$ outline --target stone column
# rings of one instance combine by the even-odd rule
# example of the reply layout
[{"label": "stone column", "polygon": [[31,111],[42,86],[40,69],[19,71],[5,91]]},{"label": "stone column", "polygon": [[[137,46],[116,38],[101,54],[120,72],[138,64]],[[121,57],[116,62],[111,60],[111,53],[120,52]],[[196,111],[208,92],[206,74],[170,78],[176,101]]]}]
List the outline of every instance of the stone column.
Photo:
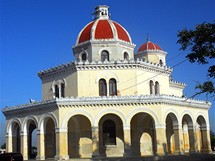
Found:
[{"label": "stone column", "polygon": [[156,150],[157,148],[156,154],[160,156],[166,155],[167,151],[167,147],[166,132],[166,124],[155,124],[156,138],[156,143],[157,145]]},{"label": "stone column", "polygon": [[13,152],[13,148],[12,139],[12,133],[7,133],[6,136],[6,152]]},{"label": "stone column", "polygon": [[27,132],[22,131],[21,133],[20,131],[21,143],[21,153],[23,156],[23,160],[28,160],[28,137]]},{"label": "stone column", "polygon": [[97,126],[93,126],[91,127],[92,133],[92,148],[93,152],[92,157],[97,158],[100,156],[99,149],[99,127]]},{"label": "stone column", "polygon": [[68,132],[67,128],[57,128],[55,129],[56,141],[56,153],[55,160],[67,160],[69,159],[68,150]]},{"label": "stone column", "polygon": [[131,136],[130,125],[126,125],[128,126],[123,126],[124,134],[124,155],[125,157],[129,157],[132,156],[131,143]]},{"label": "stone column", "polygon": [[36,160],[45,160],[45,134],[43,130],[37,130],[37,153]]},{"label": "stone column", "polygon": [[173,125],[173,128],[175,140],[175,153],[178,154],[183,154],[184,153],[183,150],[183,141],[182,126],[180,125]]},{"label": "stone column", "polygon": [[188,132],[189,138],[190,148],[189,152],[192,153],[196,153],[197,151],[197,141],[196,134],[195,130],[193,126],[188,126]]},{"label": "stone column", "polygon": [[201,152],[206,153],[211,153],[212,152],[211,148],[210,135],[210,128],[206,127],[202,127],[201,129],[202,137],[202,148]]}]

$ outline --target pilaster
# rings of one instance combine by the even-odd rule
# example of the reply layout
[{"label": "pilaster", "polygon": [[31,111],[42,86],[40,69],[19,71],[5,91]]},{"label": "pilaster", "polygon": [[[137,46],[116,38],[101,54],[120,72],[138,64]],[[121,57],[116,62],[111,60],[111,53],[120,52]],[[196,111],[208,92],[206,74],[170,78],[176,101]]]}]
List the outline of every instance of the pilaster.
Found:
[{"label": "pilaster", "polygon": [[12,139],[12,134],[11,133],[7,133],[6,136],[6,152],[13,152],[13,148]]},{"label": "pilaster", "polygon": [[55,160],[67,160],[69,159],[68,150],[68,134],[67,130],[68,132],[67,128],[57,128],[55,129],[56,141],[56,153]]},{"label": "pilaster", "polygon": [[202,136],[202,148],[201,152],[206,153],[212,153],[211,147],[210,136],[210,129],[206,127],[202,127],[204,128],[201,128]]},{"label": "pilaster", "polygon": [[91,127],[92,133],[92,144],[93,150],[92,148],[93,152],[92,157],[96,158],[100,156],[99,151],[99,126],[93,126]]},{"label": "pilaster", "polygon": [[183,154],[184,153],[183,148],[183,141],[182,126],[180,125],[173,125],[173,129],[175,138],[175,153],[178,154]]},{"label": "pilaster", "polygon": [[189,126],[188,129],[189,140],[190,146],[190,151],[188,152],[192,153],[196,153],[197,151],[197,141],[196,134],[194,130],[194,127],[193,126]]},{"label": "pilaster", "polygon": [[45,135],[43,130],[37,130],[37,153],[36,160],[45,160]]},{"label": "pilaster", "polygon": [[129,157],[132,156],[131,143],[131,135],[130,126],[123,126],[124,134],[124,155],[125,157]]},{"label": "pilaster", "polygon": [[155,124],[156,136],[157,149],[156,154],[160,156],[166,155],[167,151],[167,147],[166,132],[166,124]]},{"label": "pilaster", "polygon": [[21,143],[21,153],[23,156],[23,160],[28,160],[28,137],[26,132],[22,131],[21,133],[20,131]]}]

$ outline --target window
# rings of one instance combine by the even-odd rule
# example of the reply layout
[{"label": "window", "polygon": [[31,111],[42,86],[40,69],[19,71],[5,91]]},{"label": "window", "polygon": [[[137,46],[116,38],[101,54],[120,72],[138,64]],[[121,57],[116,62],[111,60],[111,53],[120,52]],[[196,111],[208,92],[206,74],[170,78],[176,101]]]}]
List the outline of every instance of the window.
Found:
[{"label": "window", "polygon": [[59,98],[59,89],[58,85],[55,85],[55,98]]},{"label": "window", "polygon": [[109,95],[112,96],[117,95],[117,89],[116,80],[112,78],[112,79],[109,80]]},{"label": "window", "polygon": [[154,94],[154,84],[152,80],[150,80],[150,94]]},{"label": "window", "polygon": [[65,92],[64,94],[65,90],[65,86],[64,83],[61,83],[61,97],[65,97]]},{"label": "window", "polygon": [[155,94],[160,94],[159,88],[159,84],[156,80],[155,85]]},{"label": "window", "polygon": [[105,122],[104,120],[103,127],[103,145],[116,145],[116,128],[115,123],[111,120],[106,120]]},{"label": "window", "polygon": [[86,61],[86,54],[84,54],[86,53],[82,54],[82,61]]},{"label": "window", "polygon": [[107,96],[107,85],[105,79],[100,79],[99,82],[99,95],[102,96]]},{"label": "window", "polygon": [[124,60],[129,60],[129,56],[127,52],[125,52],[124,55]]},{"label": "window", "polygon": [[105,61],[105,60],[109,61],[109,55],[108,51],[104,50],[103,52],[102,50],[101,57],[101,61]]},{"label": "window", "polygon": [[163,66],[163,62],[160,58],[159,63],[162,67]]}]

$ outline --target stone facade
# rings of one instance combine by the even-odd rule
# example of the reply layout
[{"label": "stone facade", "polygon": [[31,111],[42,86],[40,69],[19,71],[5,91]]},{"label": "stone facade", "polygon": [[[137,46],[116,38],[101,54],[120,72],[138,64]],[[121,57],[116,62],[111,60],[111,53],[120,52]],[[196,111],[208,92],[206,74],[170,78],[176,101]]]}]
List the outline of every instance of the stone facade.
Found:
[{"label": "stone facade", "polygon": [[[204,101],[189,99],[183,96],[183,90],[186,85],[182,83],[169,79],[173,69],[166,66],[166,52],[162,51],[161,48],[149,49],[134,54],[134,44],[132,44],[130,36],[126,40],[126,35],[122,36],[124,33],[129,34],[126,30],[109,21],[108,10],[108,6],[97,6],[95,11],[96,16],[95,20],[98,26],[100,18],[102,20],[100,25],[107,20],[111,27],[112,31],[121,33],[114,33],[113,38],[99,38],[102,36],[88,37],[83,37],[79,40],[85,27],[78,36],[77,44],[73,47],[76,61],[64,64],[39,72],[38,74],[42,81],[42,101],[33,101],[27,104],[11,107],[4,108],[3,112],[7,119],[6,132],[6,138],[7,152],[21,152],[26,160],[30,158],[32,143],[31,139],[33,130],[37,129],[37,160],[44,160],[47,158],[54,158],[57,160],[66,160],[70,158],[85,158],[142,156],[192,153],[211,152],[209,132],[210,132],[208,113],[211,103]],[[94,35],[97,31],[96,26],[90,33]],[[82,46],[87,48],[82,50]]]}]

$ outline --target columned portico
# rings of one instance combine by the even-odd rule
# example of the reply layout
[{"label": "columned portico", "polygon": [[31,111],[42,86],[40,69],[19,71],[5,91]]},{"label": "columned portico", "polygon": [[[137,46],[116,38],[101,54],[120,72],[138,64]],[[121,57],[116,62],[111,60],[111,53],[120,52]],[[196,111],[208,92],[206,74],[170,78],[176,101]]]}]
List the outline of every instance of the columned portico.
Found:
[{"label": "columned portico", "polygon": [[58,160],[67,160],[69,159],[68,150],[68,145],[67,147],[68,141],[68,134],[67,130],[68,132],[67,128],[55,128],[56,144],[56,152],[55,159]]}]

